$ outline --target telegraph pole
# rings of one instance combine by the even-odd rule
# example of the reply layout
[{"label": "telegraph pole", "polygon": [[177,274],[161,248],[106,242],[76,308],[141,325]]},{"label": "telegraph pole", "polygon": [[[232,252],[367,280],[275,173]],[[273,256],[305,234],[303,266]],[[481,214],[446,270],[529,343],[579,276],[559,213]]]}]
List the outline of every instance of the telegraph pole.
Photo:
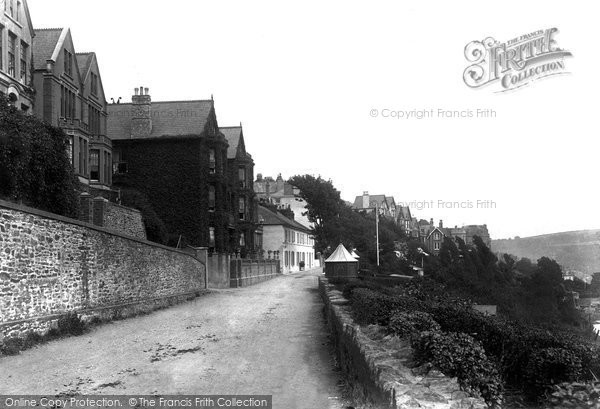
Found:
[{"label": "telegraph pole", "polygon": [[377,261],[377,266],[381,265],[380,264],[379,257],[379,223],[378,208],[378,204],[376,201],[376,243],[377,249],[376,247]]}]

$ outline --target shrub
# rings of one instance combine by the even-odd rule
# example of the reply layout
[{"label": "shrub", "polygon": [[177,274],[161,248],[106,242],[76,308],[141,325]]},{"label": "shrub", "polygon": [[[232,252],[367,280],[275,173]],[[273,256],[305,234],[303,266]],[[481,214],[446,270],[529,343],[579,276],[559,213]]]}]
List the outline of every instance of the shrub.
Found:
[{"label": "shrub", "polygon": [[472,395],[483,397],[488,404],[500,405],[502,397],[502,382],[495,365],[489,360],[482,346],[469,335],[462,333],[446,333],[434,331],[432,332],[424,332],[413,343],[416,359],[422,363],[428,362],[448,376],[456,377],[460,387]]},{"label": "shrub", "polygon": [[80,335],[84,333],[88,329],[86,325],[75,312],[69,312],[58,319],[57,328],[59,334],[64,335]]},{"label": "shrub", "polygon": [[392,314],[397,311],[414,311],[422,308],[422,303],[414,299],[395,295],[384,294],[367,288],[355,288],[352,292],[351,300],[353,308],[354,315],[358,322],[362,324],[374,324],[387,325]]},{"label": "shrub", "polygon": [[547,348],[534,351],[529,358],[525,371],[525,383],[527,393],[535,397],[540,396],[549,389],[553,385],[562,382],[571,382],[576,380],[581,376],[582,364],[581,359],[572,351],[561,348]]},{"label": "shrub", "polygon": [[17,337],[9,337],[3,339],[0,343],[0,355],[17,355],[22,349],[23,344],[23,340]]},{"label": "shrub", "polygon": [[357,288],[365,288],[380,292],[384,294],[392,295],[392,292],[388,289],[384,287],[380,284],[370,281],[360,280],[353,280],[346,283],[343,287],[342,291],[344,297],[348,299],[352,299],[352,292]]},{"label": "shrub", "polygon": [[435,332],[440,331],[440,325],[434,320],[430,314],[418,311],[412,312],[396,312],[391,316],[388,328],[389,332],[400,337],[412,336],[425,331],[433,331]]},{"label": "shrub", "polygon": [[9,105],[5,96],[0,96],[0,197],[11,201],[22,202],[26,205],[69,217],[77,217],[78,211],[77,181],[67,154],[67,137],[62,130],[43,123],[35,117],[25,115]]},{"label": "shrub", "polygon": [[553,386],[549,402],[553,407],[562,408],[600,408],[600,381],[593,381],[595,382],[579,383],[563,383]]}]

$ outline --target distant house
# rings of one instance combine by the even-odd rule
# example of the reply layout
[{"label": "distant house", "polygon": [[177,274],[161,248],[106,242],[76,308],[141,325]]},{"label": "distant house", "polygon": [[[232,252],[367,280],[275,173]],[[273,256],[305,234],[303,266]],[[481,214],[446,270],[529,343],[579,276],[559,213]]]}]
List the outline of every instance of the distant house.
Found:
[{"label": "distant house", "polygon": [[292,211],[294,216],[294,220],[310,229],[313,225],[309,220],[306,214],[306,201],[300,197],[300,193],[299,189],[293,186],[283,179],[280,173],[275,180],[269,176],[264,177],[258,173],[257,178],[254,182],[254,189],[259,201],[275,204],[279,209],[288,209]]},{"label": "distant house", "polygon": [[9,103],[25,113],[32,114],[34,102],[34,95],[33,82],[31,76],[31,66],[33,59],[33,39],[35,35],[32,25],[28,7],[26,0],[4,0],[4,10],[0,16],[0,91],[8,98]]},{"label": "distant house", "polygon": [[263,247],[266,253],[266,258],[280,258],[282,269],[284,273],[294,272],[300,270],[300,263],[303,262],[305,270],[319,265],[315,259],[314,246],[314,239],[311,231],[301,224],[293,220],[287,218],[278,212],[274,212],[264,207],[259,205],[258,210],[259,220],[263,227]]},{"label": "distant house", "polygon": [[370,195],[366,190],[362,196],[356,196],[351,208],[356,211],[363,211],[367,213],[372,213],[377,208],[380,215],[394,219],[396,219],[396,206],[394,198],[386,195]]},{"label": "distant house", "polygon": [[420,237],[420,234],[418,222],[416,218],[412,217],[411,212],[409,206],[397,206],[396,211],[397,215],[396,220],[397,225],[401,226],[405,233],[408,238],[417,239]]},{"label": "distant house", "polygon": [[488,248],[492,248],[491,238],[486,224],[482,225],[468,225],[463,227],[466,233],[466,240],[465,240],[467,244],[473,244],[473,236],[479,236]]}]

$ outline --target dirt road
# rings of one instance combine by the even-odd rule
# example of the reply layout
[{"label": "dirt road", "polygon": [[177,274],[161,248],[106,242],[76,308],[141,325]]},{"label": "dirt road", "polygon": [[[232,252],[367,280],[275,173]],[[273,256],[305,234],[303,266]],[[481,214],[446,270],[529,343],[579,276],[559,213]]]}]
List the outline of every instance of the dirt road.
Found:
[{"label": "dirt road", "polygon": [[20,355],[0,358],[0,394],[54,394],[58,393],[113,394],[273,394],[273,408],[321,409],[346,407],[340,401],[340,373],[336,372],[322,312],[322,304],[317,291],[317,270],[284,276],[248,288],[216,290],[195,300],[147,315],[101,325],[85,335],[54,341],[24,352]]}]

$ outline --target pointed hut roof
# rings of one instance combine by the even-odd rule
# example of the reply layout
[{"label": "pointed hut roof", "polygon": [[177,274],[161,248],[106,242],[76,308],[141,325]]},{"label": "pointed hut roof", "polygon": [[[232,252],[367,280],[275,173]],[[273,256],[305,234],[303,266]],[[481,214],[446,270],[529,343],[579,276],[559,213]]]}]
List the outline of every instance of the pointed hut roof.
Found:
[{"label": "pointed hut roof", "polygon": [[331,262],[357,262],[357,261],[347,250],[344,246],[340,243],[334,252],[332,253],[330,257],[325,260],[326,263]]},{"label": "pointed hut roof", "polygon": [[353,258],[358,259],[361,257],[355,252],[357,251],[353,250],[352,250],[351,255]]}]

